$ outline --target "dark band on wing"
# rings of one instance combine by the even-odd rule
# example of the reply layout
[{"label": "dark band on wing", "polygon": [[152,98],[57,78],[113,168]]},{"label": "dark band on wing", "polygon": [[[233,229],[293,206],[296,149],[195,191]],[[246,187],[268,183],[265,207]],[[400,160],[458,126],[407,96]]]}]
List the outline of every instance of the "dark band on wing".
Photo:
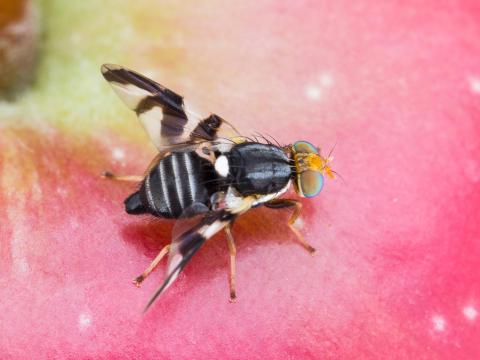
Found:
[{"label": "dark band on wing", "polygon": [[130,109],[134,110],[154,145],[161,151],[170,146],[192,142],[196,142],[205,140],[210,141],[214,140],[220,135],[224,138],[238,137],[238,132],[226,121],[214,114],[202,120],[196,114],[188,113],[183,97],[152,80],[136,72],[115,64],[104,64],[101,68],[102,74],[118,95]]},{"label": "dark band on wing", "polygon": [[158,94],[146,97],[140,101],[135,110],[135,112],[139,115],[152,109],[157,106],[161,106],[164,112],[173,116],[181,117],[186,119],[187,117],[183,108],[183,99],[181,99],[181,103],[174,106],[172,106],[166,98],[165,94]]},{"label": "dark band on wing", "polygon": [[171,138],[175,137],[180,136],[184,133],[184,129],[188,121],[185,113],[181,114],[168,108],[164,108],[163,111],[164,116],[161,122],[162,126],[161,129],[161,133],[162,137]]},{"label": "dark band on wing", "polygon": [[191,229],[183,234],[182,235],[182,239],[179,248],[179,252],[185,257],[193,251],[195,250],[195,243],[199,241],[206,240],[202,235],[198,233],[198,229],[206,225],[212,225],[215,221],[226,222],[231,220],[236,216],[224,210],[219,213],[214,212],[210,213],[207,213],[201,222]]},{"label": "dark band on wing", "polygon": [[184,104],[183,97],[155,82],[131,70],[125,68],[109,65],[103,73],[103,75],[107,81],[114,82],[125,85],[133,85],[152,94],[151,96],[145,96],[137,105],[135,111],[139,116],[157,107],[161,108],[163,116],[161,123],[162,123],[161,134],[164,137],[174,137],[181,136],[188,121],[187,115],[184,110]]},{"label": "dark band on wing", "polygon": [[208,140],[214,140],[218,131],[220,127],[224,121],[222,118],[215,114],[211,114],[210,116],[200,122],[195,128],[191,134],[193,138],[197,137]]},{"label": "dark band on wing", "polygon": [[184,128],[188,121],[187,116],[183,108],[183,98],[182,100],[182,104],[177,107],[168,106],[164,99],[164,95],[146,96],[137,106],[135,110],[138,116],[149,111],[156,107],[160,107],[162,109],[163,117],[161,121],[161,136],[168,138],[180,136],[184,133]]},{"label": "dark band on wing", "polygon": [[160,288],[157,290],[148,303],[144,311],[147,311],[148,309],[153,303],[162,293],[175,279],[192,257],[200,248],[205,242],[208,239],[200,232],[202,228],[214,225],[216,223],[227,223],[235,220],[235,215],[223,210],[224,211],[207,213],[203,219],[191,229],[182,234],[178,241],[179,245],[178,251],[182,258],[180,262],[170,271]]},{"label": "dark band on wing", "polygon": [[189,232],[188,234],[184,234],[185,239],[181,241],[186,241],[189,245],[181,249],[183,257],[181,262],[170,272],[160,287],[155,293],[149,301],[144,310],[145,313],[148,309],[162,293],[164,290],[172,281],[183,269],[192,257],[200,248],[207,239],[200,234],[195,232]]},{"label": "dark band on wing", "polygon": [[110,82],[115,82],[126,85],[132,84],[153,94],[163,95],[161,99],[171,104],[168,105],[182,107],[183,105],[183,97],[163,86],[153,81],[134,71],[121,67],[113,68],[113,65],[108,65],[108,71],[102,72],[105,79]]}]

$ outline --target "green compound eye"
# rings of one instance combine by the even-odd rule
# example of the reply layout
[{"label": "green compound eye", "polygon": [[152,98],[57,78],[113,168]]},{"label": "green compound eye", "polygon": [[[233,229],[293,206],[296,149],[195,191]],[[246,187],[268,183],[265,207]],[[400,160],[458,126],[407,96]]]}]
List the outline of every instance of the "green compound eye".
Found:
[{"label": "green compound eye", "polygon": [[[301,196],[309,198],[313,197],[319,194],[323,187],[324,181],[324,177],[320,172],[312,170],[307,170],[297,175],[297,187]],[[313,153],[318,154],[318,151],[316,147],[310,143],[306,141],[297,141],[293,146],[294,151],[297,153]]]},{"label": "green compound eye", "polygon": [[301,195],[305,197],[310,198],[314,197],[319,194],[323,187],[324,179],[323,175],[319,172],[311,170],[306,170],[297,176],[297,182],[299,191]]},{"label": "green compound eye", "polygon": [[318,153],[318,152],[317,148],[310,143],[306,141],[297,141],[293,146],[295,152],[300,153]]}]

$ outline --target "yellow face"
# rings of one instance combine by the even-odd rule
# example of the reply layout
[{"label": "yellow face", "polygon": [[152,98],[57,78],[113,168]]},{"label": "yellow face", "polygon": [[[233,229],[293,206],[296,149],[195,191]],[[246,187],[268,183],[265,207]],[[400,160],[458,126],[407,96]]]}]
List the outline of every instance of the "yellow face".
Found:
[{"label": "yellow face", "polygon": [[311,170],[319,172],[333,179],[336,178],[335,177],[328,163],[334,159],[332,157],[324,158],[320,155],[315,153],[295,153],[294,157],[297,173],[300,173],[306,170]]},{"label": "yellow face", "polygon": [[324,181],[324,174],[331,178],[335,178],[334,174],[328,163],[334,159],[330,157],[325,158],[320,155],[318,149],[311,144],[305,141],[297,141],[292,147],[293,159],[295,164],[296,176],[295,188],[298,194],[301,196],[310,198],[318,195],[323,187]]}]

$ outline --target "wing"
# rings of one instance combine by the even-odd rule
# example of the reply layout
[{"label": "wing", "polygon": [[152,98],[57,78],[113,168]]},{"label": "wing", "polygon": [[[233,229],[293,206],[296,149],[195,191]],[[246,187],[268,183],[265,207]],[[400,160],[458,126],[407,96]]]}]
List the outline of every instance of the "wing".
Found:
[{"label": "wing", "polygon": [[241,137],[232,125],[217,115],[213,114],[203,119],[199,116],[189,111],[183,97],[138,73],[118,65],[104,64],[101,69],[103,75],[113,88],[117,94],[130,109],[135,111],[152,142],[161,151],[175,144],[192,143],[203,141],[210,141],[220,138],[230,138]]},{"label": "wing", "polygon": [[236,216],[224,210],[205,212],[199,215],[198,214],[204,211],[195,209],[196,216],[192,218],[189,213],[185,216],[188,218],[187,223],[192,224],[185,227],[178,236],[174,236],[170,249],[169,258],[167,266],[166,278],[163,283],[154,294],[146,306],[145,311],[149,308],[160,295],[175,281],[179,274],[192,257],[208,239],[214,235],[232,221]]}]

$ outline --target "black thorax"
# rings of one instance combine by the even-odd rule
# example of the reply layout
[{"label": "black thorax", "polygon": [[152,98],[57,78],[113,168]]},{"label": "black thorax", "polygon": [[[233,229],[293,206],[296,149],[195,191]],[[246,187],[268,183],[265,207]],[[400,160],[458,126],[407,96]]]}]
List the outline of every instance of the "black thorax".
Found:
[{"label": "black thorax", "polygon": [[235,146],[228,154],[229,166],[229,179],[232,185],[244,196],[255,194],[259,195],[263,195],[275,193],[283,189],[288,183],[292,174],[290,160],[281,148],[274,145],[247,142]]}]

